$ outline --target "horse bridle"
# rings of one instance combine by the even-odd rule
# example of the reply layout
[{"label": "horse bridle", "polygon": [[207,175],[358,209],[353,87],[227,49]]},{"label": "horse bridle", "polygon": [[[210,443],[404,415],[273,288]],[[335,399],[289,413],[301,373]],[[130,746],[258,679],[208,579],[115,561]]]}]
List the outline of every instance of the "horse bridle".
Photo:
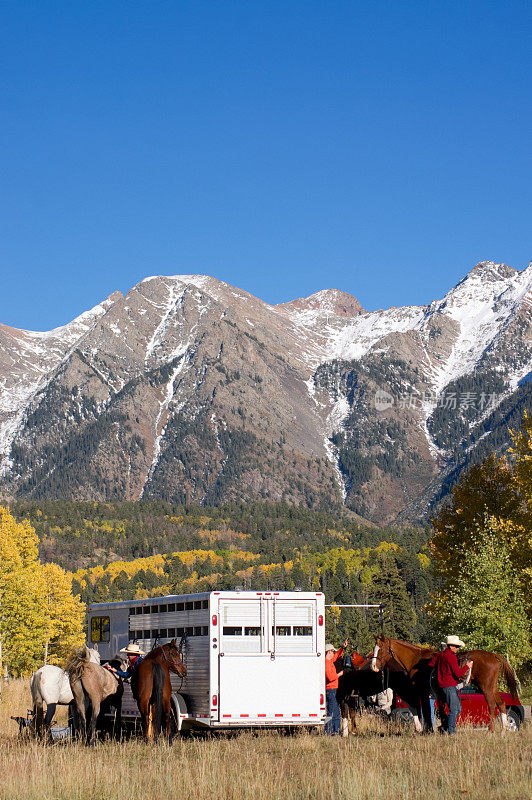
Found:
[{"label": "horse bridle", "polygon": [[[409,675],[409,670],[404,663],[394,651],[391,645],[391,641],[388,637],[387,641],[388,643],[388,648],[390,656],[396,661],[405,673],[405,674]],[[380,657],[381,663],[381,671],[384,671],[385,665]],[[375,660],[378,657],[376,653],[374,656]],[[379,645],[379,651],[381,648]]]},{"label": "horse bridle", "polygon": [[[162,645],[161,648],[165,660],[170,666],[174,666],[173,662],[169,659],[165,651],[165,647],[166,647],[168,643]],[[181,681],[180,685],[177,691],[179,692],[181,689],[183,683],[184,677],[184,675],[180,675]],[[184,666],[183,654],[178,648],[178,651],[181,657],[181,662]]]}]

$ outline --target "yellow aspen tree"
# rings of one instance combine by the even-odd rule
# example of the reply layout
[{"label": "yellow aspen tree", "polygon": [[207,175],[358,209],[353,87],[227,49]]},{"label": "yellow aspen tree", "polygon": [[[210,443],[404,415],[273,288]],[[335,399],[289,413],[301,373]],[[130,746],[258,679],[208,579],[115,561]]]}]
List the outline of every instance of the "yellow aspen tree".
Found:
[{"label": "yellow aspen tree", "polygon": [[74,648],[82,645],[85,640],[85,628],[84,624],[85,606],[81,601],[79,595],[73,596],[72,591],[72,575],[66,572],[59,566],[50,562],[41,567],[45,587],[46,605],[46,621],[47,625],[45,649],[47,663],[62,665],[66,657]]},{"label": "yellow aspen tree", "polygon": [[37,663],[42,662],[46,637],[45,587],[44,577],[38,558],[38,541],[34,531],[28,522],[18,523],[5,507],[0,507],[0,638],[2,642],[3,659],[9,671],[17,675],[31,670]]}]

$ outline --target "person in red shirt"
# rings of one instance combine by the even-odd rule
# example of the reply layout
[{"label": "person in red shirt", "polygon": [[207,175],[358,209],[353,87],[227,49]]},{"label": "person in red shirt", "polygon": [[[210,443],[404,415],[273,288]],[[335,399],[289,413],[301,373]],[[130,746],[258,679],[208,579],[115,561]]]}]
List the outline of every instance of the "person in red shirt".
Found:
[{"label": "person in red shirt", "polygon": [[[461,705],[458,693],[457,686],[461,679],[466,676],[473,664],[471,660],[466,661],[464,666],[460,667],[457,656],[458,648],[466,646],[457,636],[451,635],[445,639],[446,649],[436,657],[436,681],[439,689],[440,709],[442,720],[442,731],[446,731],[450,735],[455,734],[456,720],[461,710]],[[446,703],[449,709],[448,715],[445,710]]]},{"label": "person in red shirt", "polygon": [[336,695],[338,687],[338,679],[343,674],[343,670],[338,672],[335,665],[342,656],[348,644],[348,639],[346,639],[342,647],[338,650],[331,644],[327,644],[325,650],[325,679],[327,714],[330,718],[325,727],[325,733],[329,735],[340,735],[341,729],[341,717],[339,704]]}]

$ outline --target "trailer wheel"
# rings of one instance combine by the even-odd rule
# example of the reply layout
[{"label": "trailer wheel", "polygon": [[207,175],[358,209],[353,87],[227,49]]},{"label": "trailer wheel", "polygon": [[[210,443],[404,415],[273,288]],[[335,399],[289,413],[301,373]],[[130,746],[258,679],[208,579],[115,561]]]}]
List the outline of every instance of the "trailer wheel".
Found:
[{"label": "trailer wheel", "polygon": [[183,717],[187,715],[187,710],[184,698],[179,693],[173,693],[172,696],[171,731],[171,739],[175,735],[183,736],[185,732],[183,729]]}]

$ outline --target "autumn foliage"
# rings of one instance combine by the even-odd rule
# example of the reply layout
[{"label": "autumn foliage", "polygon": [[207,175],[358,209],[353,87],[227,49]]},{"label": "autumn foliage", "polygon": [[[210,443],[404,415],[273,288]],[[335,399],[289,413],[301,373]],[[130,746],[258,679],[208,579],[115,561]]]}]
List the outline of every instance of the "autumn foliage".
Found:
[{"label": "autumn foliage", "polygon": [[440,580],[440,588],[433,602],[433,613],[441,625],[466,638],[468,645],[510,654],[517,665],[532,656],[531,638],[532,602],[532,419],[525,414],[520,430],[511,431],[512,446],[504,458],[491,456],[468,472],[453,490],[452,500],[433,521],[435,532],[431,543],[436,573]]},{"label": "autumn foliage", "polygon": [[42,564],[38,557],[38,540],[34,530],[27,521],[17,522],[8,509],[0,506],[0,637],[2,660],[1,669],[5,667],[13,674],[22,674],[42,665],[46,659],[50,663],[61,663],[67,652],[84,641],[84,606],[79,597],[72,596],[72,577],[56,564]]}]

